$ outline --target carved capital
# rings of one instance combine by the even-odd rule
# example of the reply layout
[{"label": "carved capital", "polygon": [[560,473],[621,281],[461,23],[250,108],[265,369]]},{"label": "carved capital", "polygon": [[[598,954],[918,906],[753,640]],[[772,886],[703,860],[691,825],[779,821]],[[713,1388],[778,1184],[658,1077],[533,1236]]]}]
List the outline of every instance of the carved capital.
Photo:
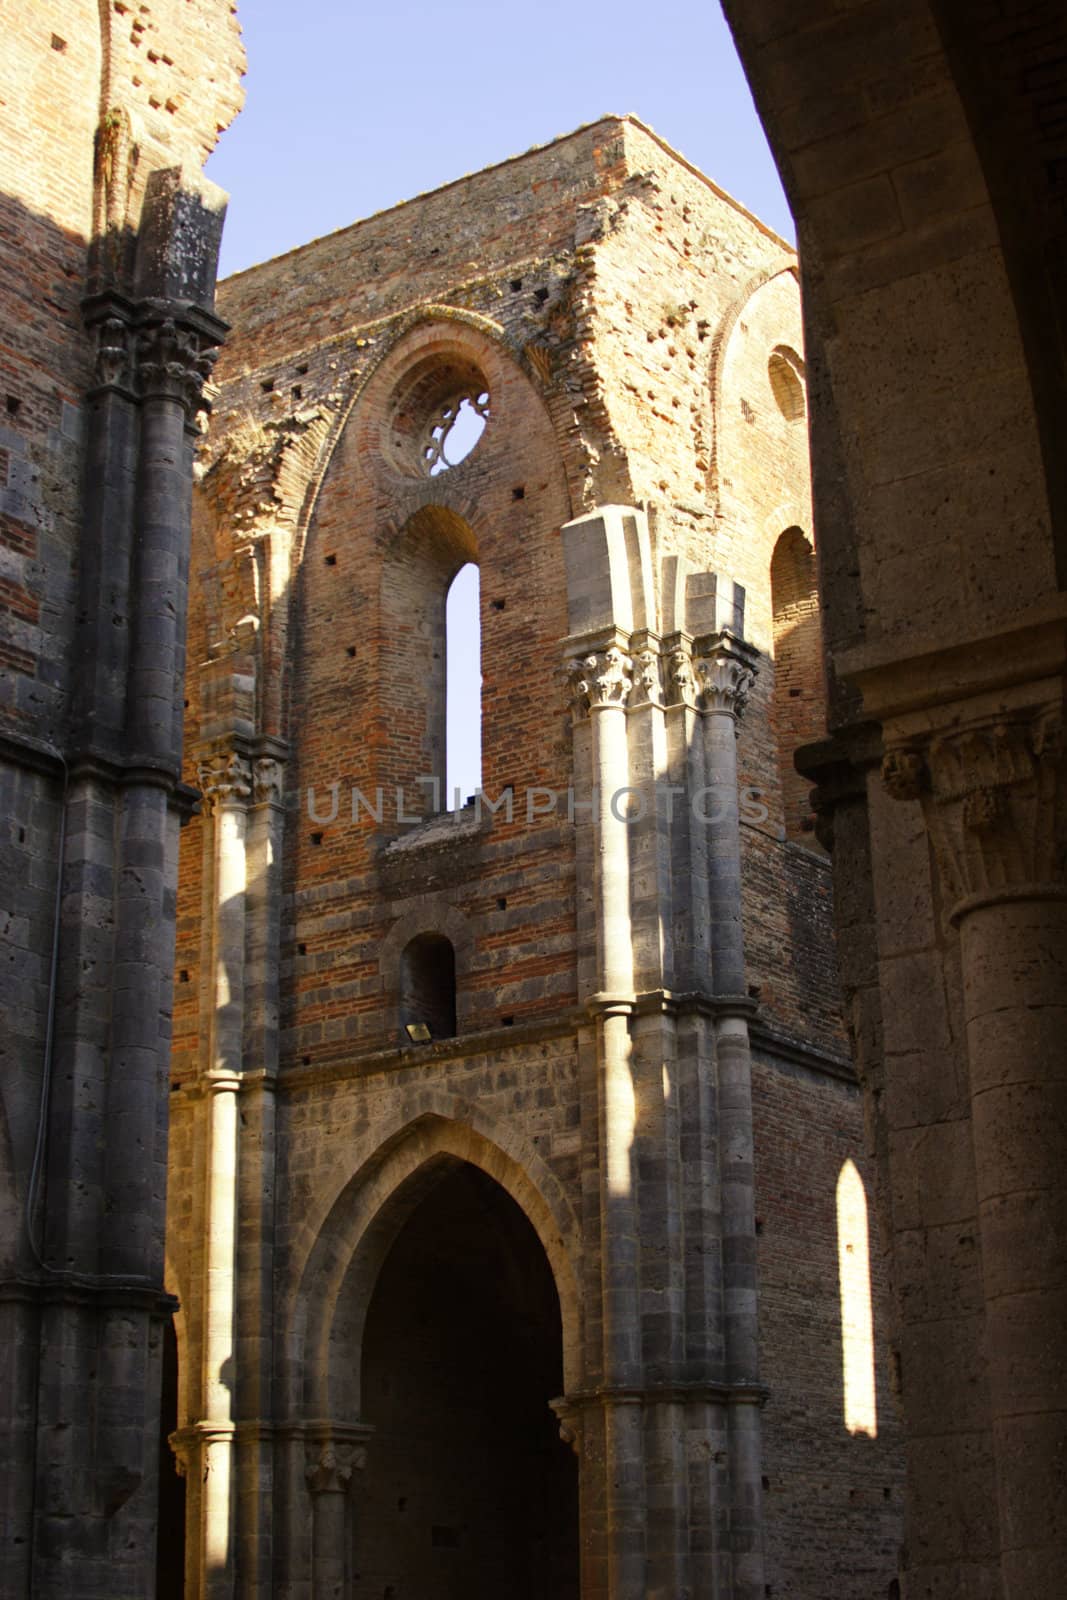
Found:
[{"label": "carved capital", "polygon": [[883,759],[881,770],[884,785],[891,798],[902,801],[919,799],[927,777],[924,759],[918,751],[905,748],[889,749]]},{"label": "carved capital", "polygon": [[128,387],[131,380],[131,340],[127,324],[117,316],[107,316],[95,325],[96,345],[94,374],[96,387]]},{"label": "carved capital", "polygon": [[660,670],[660,659],[658,653],[652,649],[647,647],[636,653],[633,659],[633,691],[630,704],[661,705],[663,700]]},{"label": "carved capital", "polygon": [[187,1443],[181,1432],[175,1432],[168,1436],[168,1443],[171,1449],[174,1459],[175,1470],[178,1477],[184,1479],[188,1476],[190,1465],[190,1451]]},{"label": "carved capital", "polygon": [[215,811],[228,803],[244,802],[252,792],[252,774],[250,763],[235,752],[224,751],[210,756],[197,764],[198,783],[209,806]]},{"label": "carved capital", "polygon": [[309,1449],[305,1467],[305,1478],[312,1494],[331,1493],[347,1494],[354,1472],[363,1470],[366,1463],[366,1447],[346,1441],[332,1441],[325,1444],[317,1444]]},{"label": "carved capital", "polygon": [[674,705],[685,705],[695,709],[697,701],[697,692],[691,651],[685,644],[676,644],[667,654],[667,695],[668,703]]},{"label": "carved capital", "polygon": [[567,1445],[580,1460],[582,1447],[582,1428],[583,1422],[581,1406],[573,1403],[565,1397],[548,1402],[558,1420],[559,1426],[559,1438]]},{"label": "carved capital", "polygon": [[575,716],[584,716],[592,710],[613,706],[625,706],[633,686],[631,657],[617,646],[612,646],[605,650],[574,659],[568,664],[567,671],[571,689]]},{"label": "carved capital", "polygon": [[202,391],[214,364],[217,352],[214,343],[209,336],[170,317],[164,317],[142,327],[137,338],[138,377],[142,393],[147,397],[173,399],[182,404],[190,419],[204,406]]},{"label": "carved capital", "polygon": [[282,801],[284,777],[284,764],[273,757],[258,757],[253,765],[254,798],[256,805],[269,802],[278,804]]},{"label": "carved capital", "polygon": [[729,713],[738,723],[743,715],[747,700],[755,681],[757,652],[741,639],[724,630],[695,642],[693,654],[695,676],[699,692],[699,703],[705,711]]},{"label": "carved capital", "polygon": [[922,744],[890,749],[883,764],[883,779],[891,798],[922,802],[939,874],[955,917],[967,903],[1019,890],[1043,894],[1067,891],[1063,813],[1064,746],[1061,707],[1052,704],[1027,714],[1006,716],[932,735]]}]

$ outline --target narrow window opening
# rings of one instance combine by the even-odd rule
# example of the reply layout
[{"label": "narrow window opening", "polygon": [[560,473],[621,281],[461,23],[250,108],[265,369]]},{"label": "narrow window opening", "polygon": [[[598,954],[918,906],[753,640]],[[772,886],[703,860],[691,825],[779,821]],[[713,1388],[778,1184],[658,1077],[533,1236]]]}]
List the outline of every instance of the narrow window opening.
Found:
[{"label": "narrow window opening", "polygon": [[872,1302],[866,1194],[863,1180],[851,1158],[841,1166],[836,1195],[842,1352],[843,1403],[845,1428],[852,1435],[863,1434],[874,1439],[878,1433]]},{"label": "narrow window opening", "polygon": [[790,422],[803,420],[806,414],[805,369],[803,359],[794,351],[784,345],[773,350],[768,363],[768,378],[775,401],[783,417]]},{"label": "narrow window opening", "polygon": [[428,933],[417,936],[405,947],[401,959],[400,984],[400,1020],[403,1031],[420,1024],[428,1030],[432,1040],[453,1037],[456,1032],[456,983],[454,950],[450,941],[443,935]]},{"label": "narrow window opening", "polygon": [[457,573],[449,588],[446,604],[446,809],[452,807],[458,790],[460,803],[477,792],[482,783],[480,590],[479,569],[475,563],[467,563]]},{"label": "narrow window opening", "polygon": [[824,737],[825,703],[822,674],[822,646],[814,552],[801,528],[786,529],[776,544],[771,564],[774,652],[774,694],[772,713],[777,744],[783,818],[787,839],[812,844],[814,820],[810,804],[810,782],[795,771],[794,754],[799,747]]}]

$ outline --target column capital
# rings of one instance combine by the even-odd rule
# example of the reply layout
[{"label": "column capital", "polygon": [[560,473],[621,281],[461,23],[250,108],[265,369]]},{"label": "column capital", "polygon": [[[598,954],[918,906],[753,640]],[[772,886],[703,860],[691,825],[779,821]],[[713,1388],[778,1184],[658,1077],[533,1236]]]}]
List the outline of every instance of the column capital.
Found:
[{"label": "column capital", "polygon": [[285,764],[274,756],[258,756],[252,764],[252,775],[254,800],[257,805],[266,803],[281,804],[283,795]]},{"label": "column capital", "polygon": [[583,1423],[581,1400],[575,1401],[567,1397],[560,1397],[549,1401],[549,1407],[558,1419],[560,1440],[570,1448],[576,1456],[581,1460]]},{"label": "column capital", "polygon": [[576,721],[594,711],[614,706],[625,708],[633,687],[633,658],[616,643],[600,650],[595,650],[569,661],[566,668]]},{"label": "column capital", "polygon": [[1000,899],[1067,896],[1067,840],[1063,819],[1065,758],[1062,705],[1057,701],[936,731],[889,745],[882,764],[882,780],[891,798],[921,802],[926,819],[936,864],[954,921],[981,904]]},{"label": "column capital", "polygon": [[203,406],[203,387],[209,377],[216,358],[218,341],[210,331],[175,315],[153,315],[139,327],[137,338],[137,379],[144,398],[162,398],[176,401],[182,405],[190,421]]},{"label": "column capital", "polygon": [[729,714],[739,723],[757,674],[758,650],[726,628],[716,633],[702,636],[693,641],[693,670],[698,690],[700,707],[705,711]]},{"label": "column capital", "polygon": [[660,706],[664,703],[661,679],[660,653],[647,641],[642,648],[633,652],[633,689],[630,706]]},{"label": "column capital", "polygon": [[367,1453],[367,1441],[372,1431],[370,1427],[355,1426],[342,1429],[324,1436],[317,1431],[305,1435],[305,1479],[312,1494],[334,1493],[345,1494],[349,1489],[354,1473],[362,1471],[366,1467]]},{"label": "column capital", "polygon": [[222,750],[206,756],[197,763],[197,778],[205,800],[212,811],[221,810],[225,805],[242,805],[252,793],[252,769],[249,760],[232,750]]}]

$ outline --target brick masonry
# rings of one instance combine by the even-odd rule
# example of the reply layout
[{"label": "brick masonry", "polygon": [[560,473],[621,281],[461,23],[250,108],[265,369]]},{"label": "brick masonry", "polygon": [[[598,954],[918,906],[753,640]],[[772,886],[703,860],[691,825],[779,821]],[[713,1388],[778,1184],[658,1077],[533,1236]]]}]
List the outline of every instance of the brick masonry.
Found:
[{"label": "brick masonry", "polygon": [[[219,1098],[232,1076],[242,1106],[241,1148],[276,1198],[271,1218],[240,1175],[225,1204],[236,1238],[237,1326],[250,1353],[237,1398],[274,1390],[274,1417],[318,1414],[355,1428],[361,1417],[356,1359],[335,1380],[313,1362],[295,1329],[371,1292],[355,1264],[341,1293],[329,1263],[355,1250],[375,1204],[392,1216],[405,1149],[429,1146],[484,1166],[526,1205],[563,1289],[563,1363],[568,1394],[605,1374],[598,1258],[605,1218],[592,1199],[606,1159],[588,1119],[596,1072],[585,1015],[600,939],[590,830],[559,805],[527,818],[525,791],[535,786],[588,799],[589,779],[562,672],[577,613],[563,557],[564,526],[606,504],[636,505],[648,538],[647,600],[632,566],[628,584],[654,635],[741,619],[760,666],[737,742],[739,781],[753,796],[740,825],[749,994],[759,1001],[753,1090],[763,1363],[773,1391],[766,1409],[766,1582],[797,1600],[868,1593],[895,1573],[901,1467],[886,1368],[881,1256],[871,1258],[879,1381],[877,1439],[849,1436],[844,1427],[834,1193],[843,1162],[862,1162],[862,1115],[848,1061],[833,960],[828,867],[790,763],[792,745],[822,721],[821,657],[810,583],[812,527],[804,418],[804,372],[795,261],[787,247],[632,119],[611,119],[241,274],[220,288],[219,306],[233,328],[219,364],[196,494],[186,719],[187,776],[213,797],[183,833],[173,1060],[170,1265],[185,1311],[182,1447],[192,1456],[212,1402],[196,1376],[208,1312],[198,1299],[212,1244],[202,1176]],[[491,799],[513,788],[515,816],[396,822],[396,786],[420,809],[419,774],[441,770],[442,598],[451,576],[469,558],[480,564],[484,788]],[[662,826],[635,835],[630,901],[635,988],[648,1015],[633,1032],[640,1074],[715,1073],[708,1024],[656,1021],[665,991],[712,994],[700,954],[660,949],[658,918],[691,919],[665,849],[689,848]],[[687,1201],[660,1190],[657,1089],[639,1133],[642,1283],[632,1315],[646,1375],[665,1371],[655,1285]],[[415,935],[444,934],[456,950],[458,1038],[412,1048],[400,1030],[401,954]],[[238,1564],[276,1562],[300,1594],[312,1558],[290,1467],[272,1532],[257,1512],[234,1533]],[[485,389],[491,419],[470,457],[434,479],[421,472],[417,447],[436,405]],[[600,1593],[612,1519],[595,1508],[596,1444],[586,1421],[582,1594]],[[731,1594],[747,1594],[740,1551],[721,1528],[713,1536]],[[706,1328],[689,1332],[691,1374],[711,1372],[696,1345],[722,1349],[711,1288]],[[231,881],[221,851],[230,826],[244,830],[243,867]],[[382,819],[351,812],[351,790],[388,797]],[[717,601],[699,601],[701,573],[716,573]],[[648,1525],[648,1583],[663,1560]],[[629,783],[646,771],[638,742],[631,745]],[[681,1138],[719,1139],[714,1122]]]}]

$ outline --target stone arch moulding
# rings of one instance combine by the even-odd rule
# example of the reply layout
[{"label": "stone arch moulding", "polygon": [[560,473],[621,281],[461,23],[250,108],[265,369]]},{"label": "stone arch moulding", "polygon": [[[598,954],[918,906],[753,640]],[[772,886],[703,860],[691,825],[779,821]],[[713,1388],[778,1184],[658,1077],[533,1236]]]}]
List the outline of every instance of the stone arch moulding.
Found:
[{"label": "stone arch moulding", "polygon": [[309,1224],[304,1235],[305,1254],[288,1321],[287,1399],[292,1415],[346,1422],[359,1421],[360,1350],[364,1320],[378,1272],[405,1221],[429,1189],[435,1171],[467,1161],[493,1178],[519,1206],[539,1237],[552,1273],[560,1303],[563,1344],[564,1384],[567,1392],[581,1384],[581,1311],[575,1255],[579,1226],[561,1185],[532,1147],[510,1130],[479,1126],[487,1122],[476,1106],[445,1095],[422,1092],[410,1097],[417,1105],[403,1108],[372,1154],[355,1163],[314,1226]]},{"label": "stone arch moulding", "polygon": [[[456,345],[477,360],[479,353],[489,354],[493,366],[505,361],[517,376],[521,376],[540,403],[547,428],[555,433],[542,395],[543,383],[532,363],[523,360],[498,322],[474,312],[444,304],[428,303],[410,309],[395,320],[392,341],[368,367],[333,419],[303,501],[293,544],[291,578],[294,582],[304,556],[321,491],[340,441],[361,407],[388,391],[428,335]],[[438,499],[448,491],[437,479],[432,480]],[[573,507],[568,504],[568,515],[574,516]]]},{"label": "stone arch moulding", "polygon": [[746,309],[758,293],[778,278],[791,277],[799,284],[799,267],[795,264],[788,267],[757,272],[745,283],[725,314],[713,341],[709,364],[709,383],[711,398],[712,426],[712,444],[710,462],[707,478],[709,500],[717,501],[720,489],[721,454],[720,450],[724,376],[727,356],[732,336]]}]

